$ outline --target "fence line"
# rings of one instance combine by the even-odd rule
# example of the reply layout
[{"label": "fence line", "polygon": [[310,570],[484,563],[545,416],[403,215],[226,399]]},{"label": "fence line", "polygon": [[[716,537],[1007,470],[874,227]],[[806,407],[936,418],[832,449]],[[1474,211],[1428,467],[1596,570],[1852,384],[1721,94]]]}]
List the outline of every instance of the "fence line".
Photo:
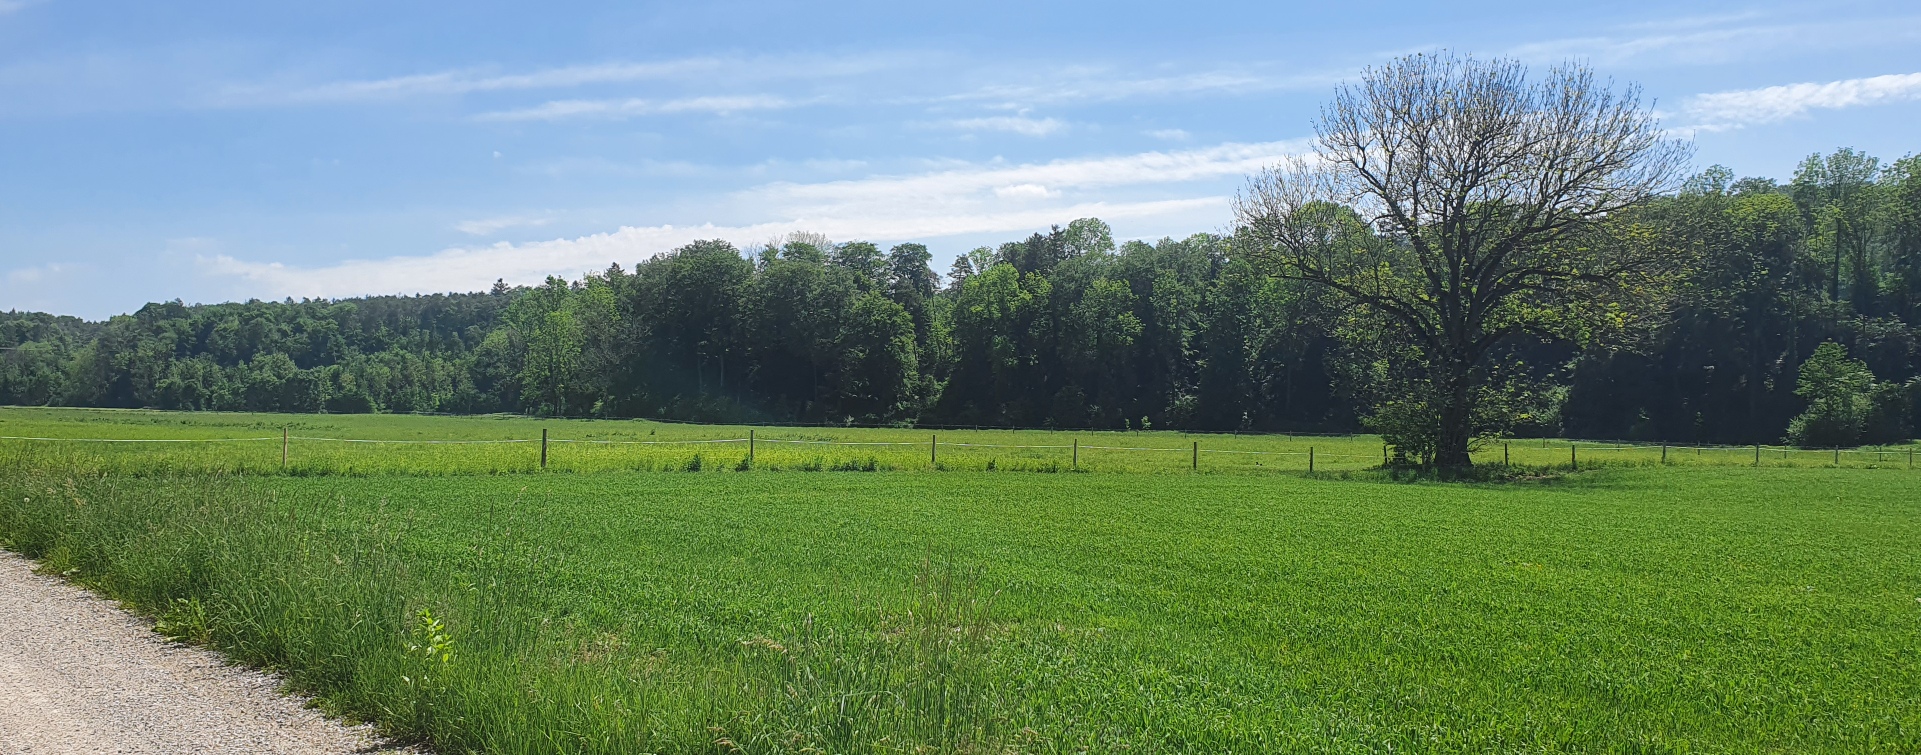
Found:
[{"label": "fence line", "polygon": [[[576,443],[610,445],[676,445],[742,443],[748,442],[749,438],[737,438],[694,440],[652,441],[629,441],[585,439],[560,439],[556,438],[549,441],[553,443]],[[763,439],[759,442],[770,442]]]},{"label": "fence line", "polygon": [[530,439],[472,440],[394,440],[372,439],[352,439],[306,436],[287,436],[289,440],[349,443],[414,445],[483,445],[533,443],[538,441]]},{"label": "fence line", "polygon": [[0,436],[0,440],[50,441],[111,443],[183,443],[206,442],[251,442],[273,440],[281,440],[277,437],[223,438],[197,439],[115,439],[93,438],[64,438],[13,436]]},{"label": "fence line", "polygon": [[[366,439],[313,436],[268,436],[225,438],[85,438],[21,436],[0,436],[5,441],[100,443],[240,443],[278,440],[351,444],[408,445],[497,445],[555,443],[656,446],[777,443],[800,445],[887,447],[935,447],[1001,449],[1120,451],[1127,452],[1167,452],[1271,456],[1316,456],[1327,459],[1373,459],[1373,454],[1341,454],[1306,451],[1271,451],[1199,448],[1197,443],[1188,447],[1148,447],[1041,444],[1009,444],[926,441],[852,441],[763,438],[733,438],[643,441],[631,440],[545,438],[537,439],[447,440]],[[1779,453],[1778,459],[1787,459],[1796,454],[1831,456],[1837,461],[1873,456],[1873,462],[1900,461],[1915,454],[1915,448],[1801,448],[1760,444],[1733,446],[1698,444],[1692,445],[1543,439],[1538,447],[1532,438],[1503,440],[1504,452],[1512,449],[1550,451],[1566,447],[1571,451],[1662,451],[1663,461],[1669,452],[1755,453],[1755,464],[1763,460],[1761,455]]]},{"label": "fence line", "polygon": [[[801,444],[863,446],[909,446],[918,447],[925,445],[917,441],[891,442],[870,442],[784,439],[756,438],[755,443],[778,443]],[[749,439],[744,438],[738,440],[743,442]],[[942,445],[957,445],[951,443],[941,444]]]},{"label": "fence line", "polygon": [[[1028,445],[1006,444],[988,444],[947,442],[937,444],[942,446],[959,447],[1000,448],[1013,448],[1052,449],[1056,450],[1069,449],[1075,447],[1068,445]],[[1184,449],[1143,449],[1147,450],[1186,450]],[[1079,448],[1095,448],[1091,446],[1082,446]],[[911,445],[920,445],[916,443]]]}]

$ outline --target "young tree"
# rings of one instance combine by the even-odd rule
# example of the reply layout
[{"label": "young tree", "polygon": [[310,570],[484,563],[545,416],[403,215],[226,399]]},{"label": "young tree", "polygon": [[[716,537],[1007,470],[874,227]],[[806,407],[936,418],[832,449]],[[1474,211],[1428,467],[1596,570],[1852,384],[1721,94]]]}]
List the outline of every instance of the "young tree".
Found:
[{"label": "young tree", "polygon": [[1849,358],[1846,349],[1836,342],[1823,342],[1800,367],[1798,384],[1795,393],[1808,401],[1808,409],[1790,422],[1788,433],[1789,441],[1804,447],[1852,446],[1857,444],[1868,421],[1872,405],[1871,396],[1875,387],[1874,375],[1862,361]]},{"label": "young tree", "polygon": [[1505,343],[1522,335],[1586,337],[1634,322],[1658,306],[1650,288],[1680,256],[1629,237],[1594,243],[1598,224],[1678,184],[1691,147],[1666,138],[1633,86],[1618,94],[1580,65],[1556,68],[1536,82],[1518,62],[1418,53],[1366,72],[1360,83],[1341,88],[1317,121],[1314,151],[1255,176],[1236,204],[1243,242],[1280,277],[1300,279],[1329,289],[1387,323],[1407,360],[1397,382],[1401,391],[1390,440],[1414,447],[1424,464],[1467,468],[1475,441],[1500,429],[1502,387],[1490,358]]}]

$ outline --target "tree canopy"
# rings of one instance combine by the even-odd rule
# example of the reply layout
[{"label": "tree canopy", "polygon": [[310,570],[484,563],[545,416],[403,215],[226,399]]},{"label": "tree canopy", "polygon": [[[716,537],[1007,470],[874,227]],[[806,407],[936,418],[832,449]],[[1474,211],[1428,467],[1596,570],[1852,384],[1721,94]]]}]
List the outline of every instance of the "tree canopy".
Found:
[{"label": "tree canopy", "polygon": [[[1285,275],[1237,238],[1209,234],[1118,244],[1104,222],[1084,219],[965,255],[967,275],[936,276],[933,251],[917,244],[851,247],[816,235],[795,235],[744,251],[722,241],[700,241],[638,264],[528,287],[497,284],[487,293],[195,305],[162,301],[100,323],[36,313],[0,313],[0,404],[326,412],[490,412],[717,421],[1338,432],[1357,431],[1386,405],[1379,390],[1410,343],[1331,288]],[[1830,341],[1872,373],[1869,391],[1859,442],[1910,435],[1921,363],[1921,174],[1910,157],[1880,167],[1867,191],[1868,252],[1843,255],[1843,276],[1873,284],[1831,286],[1832,258],[1822,236],[1821,196],[1715,167],[1579,236],[1581,244],[1634,244],[1687,250],[1684,268],[1662,283],[1668,311],[1631,340],[1546,328],[1506,342],[1489,362],[1508,429],[1517,434],[1732,443],[1779,442],[1819,398],[1801,389],[1801,366]],[[1341,231],[1374,246],[1393,240],[1350,209],[1316,207]]]}]

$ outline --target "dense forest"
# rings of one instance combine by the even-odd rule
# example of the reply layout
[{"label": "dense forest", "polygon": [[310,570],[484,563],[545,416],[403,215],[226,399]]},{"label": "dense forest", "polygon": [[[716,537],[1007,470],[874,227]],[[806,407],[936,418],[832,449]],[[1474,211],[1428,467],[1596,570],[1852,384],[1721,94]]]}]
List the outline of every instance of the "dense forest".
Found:
[{"label": "dense forest", "polygon": [[[37,313],[0,313],[0,404],[310,412],[493,412],[732,421],[1335,432],[1361,429],[1371,404],[1356,388],[1374,358],[1347,333],[1340,306],[1308,284],[1272,277],[1228,235],[1117,244],[1101,220],[1082,219],[1021,240],[972,250],[938,276],[924,245],[879,246],[797,234],[745,251],[721,241],[700,241],[637,265],[527,288],[498,284],[487,293],[199,305],[158,302],[102,323]],[[1540,377],[1536,411],[1513,433],[1686,442],[1847,444],[1905,439],[1916,425],[1921,371],[1921,157],[1890,163],[1847,149],[1806,159],[1787,185],[1710,168],[1680,191],[1613,219],[1617,238],[1667,245],[1691,267],[1667,315],[1627,348],[1548,339],[1520,348],[1518,358]]]}]

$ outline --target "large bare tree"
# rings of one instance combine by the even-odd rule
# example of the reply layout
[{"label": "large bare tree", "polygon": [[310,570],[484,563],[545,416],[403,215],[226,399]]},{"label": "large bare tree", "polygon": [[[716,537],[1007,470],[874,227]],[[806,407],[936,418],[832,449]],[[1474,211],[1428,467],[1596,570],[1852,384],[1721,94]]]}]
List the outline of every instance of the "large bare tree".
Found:
[{"label": "large bare tree", "polygon": [[1441,54],[1410,55],[1364,72],[1359,83],[1342,87],[1321,112],[1312,151],[1254,176],[1236,204],[1240,240],[1276,274],[1324,286],[1387,325],[1411,363],[1399,397],[1381,402],[1376,416],[1395,418],[1388,438],[1427,464],[1466,468],[1475,441],[1501,428],[1490,356],[1516,336],[1584,336],[1630,323],[1658,306],[1654,283],[1678,262],[1677,253],[1609,226],[1609,220],[1678,184],[1692,146],[1667,137],[1632,85],[1618,93],[1582,65],[1564,65],[1533,81],[1521,63]]}]

